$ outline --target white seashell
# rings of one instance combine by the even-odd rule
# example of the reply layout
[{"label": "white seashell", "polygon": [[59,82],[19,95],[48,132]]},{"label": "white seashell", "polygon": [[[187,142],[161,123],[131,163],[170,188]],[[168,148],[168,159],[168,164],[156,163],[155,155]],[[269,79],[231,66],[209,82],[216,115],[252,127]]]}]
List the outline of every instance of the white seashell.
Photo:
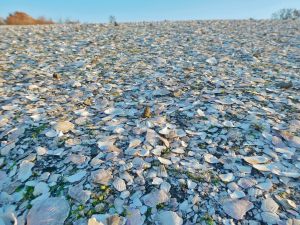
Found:
[{"label": "white seashell", "polygon": [[265,172],[269,172],[270,170],[269,164],[255,164],[251,165],[254,166],[252,167],[260,171]]},{"label": "white seashell", "polygon": [[182,148],[174,148],[176,149],[172,149],[171,151],[178,154],[181,154],[185,153],[184,149]]},{"label": "white seashell", "polygon": [[79,110],[75,110],[74,113],[79,116],[84,117],[90,116],[91,114],[85,109],[81,109]]},{"label": "white seashell", "polygon": [[38,146],[36,149],[37,155],[41,155],[39,156],[47,154],[48,150],[44,147]]},{"label": "white seashell", "polygon": [[180,218],[176,212],[168,211],[160,211],[157,216],[159,223],[159,224],[164,225],[182,225],[183,223],[183,219],[181,217]]},{"label": "white seashell", "polygon": [[155,185],[160,185],[163,181],[163,179],[158,177],[154,177],[156,178],[153,178],[152,184]]},{"label": "white seashell", "polygon": [[98,184],[108,185],[108,184],[111,180],[112,179],[112,175],[111,171],[100,169],[101,170],[93,171],[91,174],[92,179],[94,183],[100,183]]},{"label": "white seashell", "polygon": [[92,216],[96,219],[97,223],[94,225],[125,225],[126,219],[117,215],[105,214],[96,214]]},{"label": "white seashell", "polygon": [[58,134],[56,131],[51,129],[52,130],[50,130],[45,133],[46,137],[52,138],[57,136]]},{"label": "white seashell", "polygon": [[170,165],[173,163],[169,160],[164,158],[158,157],[158,159],[160,162],[161,163],[166,165]]},{"label": "white seashell", "polygon": [[205,117],[205,113],[200,109],[197,109],[197,115],[200,117]]},{"label": "white seashell", "polygon": [[214,57],[210,57],[212,58],[208,58],[206,61],[208,64],[213,65],[213,66],[218,64],[218,62],[216,58]]},{"label": "white seashell", "polygon": [[235,178],[233,174],[234,173],[230,173],[226,174],[221,174],[219,175],[220,179],[224,182],[230,182],[234,180]]},{"label": "white seashell", "polygon": [[66,133],[74,129],[75,128],[74,124],[68,121],[59,121],[61,122],[57,122],[54,127],[55,130],[59,132]]},{"label": "white seashell", "polygon": [[114,188],[120,192],[125,191],[126,189],[126,185],[124,180],[120,178],[117,177],[113,182],[113,186],[116,187]]},{"label": "white seashell", "polygon": [[103,225],[103,223],[101,222],[99,222],[95,219],[97,218],[90,218],[88,221],[88,225]]},{"label": "white seashell", "polygon": [[232,128],[235,127],[233,123],[230,121],[224,121],[223,124],[223,126]]},{"label": "white seashell", "polygon": [[219,163],[218,157],[217,159],[215,156],[214,156],[208,153],[206,153],[205,155],[204,153],[204,158],[206,162],[213,164]]},{"label": "white seashell", "polygon": [[268,157],[264,156],[252,156],[250,157],[244,157],[243,159],[250,164],[254,165],[256,164],[260,164],[267,163],[270,159]]},{"label": "white seashell", "polygon": [[167,127],[165,127],[159,131],[160,134],[168,136],[170,133],[171,131],[172,130]]}]

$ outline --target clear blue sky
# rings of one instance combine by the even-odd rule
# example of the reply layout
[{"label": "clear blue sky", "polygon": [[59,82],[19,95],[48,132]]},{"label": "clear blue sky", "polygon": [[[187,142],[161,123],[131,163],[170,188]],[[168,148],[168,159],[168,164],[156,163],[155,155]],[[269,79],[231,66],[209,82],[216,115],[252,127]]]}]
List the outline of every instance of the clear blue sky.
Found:
[{"label": "clear blue sky", "polygon": [[43,16],[56,20],[61,19],[77,19],[83,22],[107,22],[110,15],[114,15],[119,22],[132,21],[154,21],[167,19],[172,20],[205,19],[246,19],[251,17],[256,19],[261,18],[269,18],[273,12],[281,8],[300,8],[300,0],[0,0],[0,16],[5,17],[10,13],[16,11],[22,11],[26,12],[34,17]]}]

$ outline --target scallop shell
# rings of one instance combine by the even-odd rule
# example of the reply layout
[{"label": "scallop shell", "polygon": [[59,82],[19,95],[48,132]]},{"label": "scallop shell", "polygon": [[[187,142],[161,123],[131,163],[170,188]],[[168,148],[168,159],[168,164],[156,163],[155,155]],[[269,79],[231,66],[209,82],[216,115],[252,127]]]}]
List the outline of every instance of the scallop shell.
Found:
[{"label": "scallop shell", "polygon": [[158,159],[160,162],[161,163],[166,165],[170,165],[173,163],[169,160],[164,158],[158,157]]},{"label": "scallop shell", "polygon": [[126,185],[124,180],[120,178],[117,177],[113,182],[113,186],[116,187],[114,188],[120,192],[125,191],[126,189]]},{"label": "scallop shell", "polygon": [[219,163],[218,157],[217,159],[215,156],[214,156],[208,153],[207,153],[205,154],[204,155],[204,160],[209,163],[214,164]]},{"label": "scallop shell", "polygon": [[224,182],[230,182],[234,180],[235,178],[233,174],[234,173],[230,173],[226,174],[221,174],[219,175],[220,179]]},{"label": "scallop shell", "polygon": [[52,130],[48,130],[45,134],[46,137],[51,138],[56,137],[58,134],[56,131],[51,129]]},{"label": "scallop shell", "polygon": [[54,127],[54,129],[63,133],[66,133],[74,129],[75,125],[74,127],[74,124],[68,121],[59,121],[61,122],[57,122]]}]

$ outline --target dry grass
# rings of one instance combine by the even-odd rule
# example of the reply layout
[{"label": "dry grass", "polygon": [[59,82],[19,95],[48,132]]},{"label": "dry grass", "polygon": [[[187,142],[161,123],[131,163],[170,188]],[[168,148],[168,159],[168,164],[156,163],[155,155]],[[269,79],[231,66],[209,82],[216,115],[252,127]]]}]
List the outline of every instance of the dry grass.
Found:
[{"label": "dry grass", "polygon": [[41,17],[37,19],[32,18],[32,17],[27,14],[23,12],[16,12],[12,14],[11,14],[6,18],[5,23],[8,25],[30,25],[47,24],[51,24],[55,23],[51,20],[48,20],[43,17]]}]

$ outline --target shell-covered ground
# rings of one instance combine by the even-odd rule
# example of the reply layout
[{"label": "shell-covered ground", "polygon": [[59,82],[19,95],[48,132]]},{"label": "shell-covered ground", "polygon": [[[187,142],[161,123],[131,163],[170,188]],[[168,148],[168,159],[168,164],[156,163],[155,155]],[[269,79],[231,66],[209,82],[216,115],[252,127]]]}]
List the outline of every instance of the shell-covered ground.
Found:
[{"label": "shell-covered ground", "polygon": [[0,224],[55,225],[69,224],[110,225],[124,224],[131,225],[154,224],[170,225],[193,224],[300,224],[300,21],[267,21],[246,20],[242,21],[201,21],[122,24],[118,26],[97,24],[34,26],[0,26],[0,220]]}]

